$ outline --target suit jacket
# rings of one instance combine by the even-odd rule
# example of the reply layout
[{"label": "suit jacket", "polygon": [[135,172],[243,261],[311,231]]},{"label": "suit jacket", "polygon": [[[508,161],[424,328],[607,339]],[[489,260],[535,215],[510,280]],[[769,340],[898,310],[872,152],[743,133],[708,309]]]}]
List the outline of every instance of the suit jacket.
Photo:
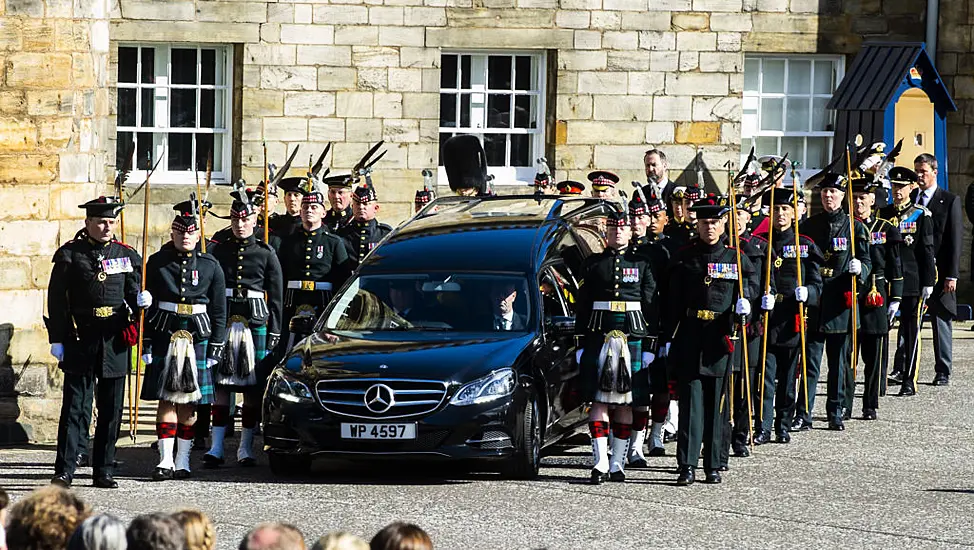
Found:
[{"label": "suit jacket", "polygon": [[956,293],[943,293],[943,283],[946,278],[958,279],[962,239],[963,223],[961,216],[961,206],[959,198],[955,195],[938,187],[926,206],[930,210],[933,221],[933,230],[934,246],[937,270],[937,282],[932,299],[932,306],[939,306],[952,315],[956,315],[957,311]]},{"label": "suit jacket", "polygon": [[[526,316],[522,314],[514,313],[511,322],[511,327],[506,331],[522,331],[526,330],[527,318]],[[491,326],[493,327],[496,319],[496,315],[491,318]]]}]

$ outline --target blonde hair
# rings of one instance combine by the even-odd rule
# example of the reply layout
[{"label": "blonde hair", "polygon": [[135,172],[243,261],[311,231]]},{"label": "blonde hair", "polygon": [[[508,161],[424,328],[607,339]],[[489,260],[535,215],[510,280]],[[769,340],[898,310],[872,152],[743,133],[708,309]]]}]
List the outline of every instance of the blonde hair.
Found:
[{"label": "blonde hair", "polygon": [[326,535],[318,539],[312,547],[312,550],[369,550],[369,544],[363,539],[357,536],[347,532],[338,531]]},{"label": "blonde hair", "polygon": [[186,543],[186,550],[214,550],[216,539],[214,526],[207,516],[200,511],[195,509],[183,509],[171,515],[184,528]]},{"label": "blonde hair", "polygon": [[72,492],[57,486],[51,485],[37,490],[17,503],[10,509],[6,534],[7,545],[12,550],[59,550],[65,548],[75,530],[90,514],[90,508]]}]

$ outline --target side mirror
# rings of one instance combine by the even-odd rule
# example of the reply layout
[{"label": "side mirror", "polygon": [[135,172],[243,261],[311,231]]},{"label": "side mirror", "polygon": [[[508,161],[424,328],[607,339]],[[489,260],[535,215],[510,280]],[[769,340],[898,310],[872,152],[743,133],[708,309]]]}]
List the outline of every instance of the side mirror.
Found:
[{"label": "side mirror", "polygon": [[551,316],[549,327],[553,334],[560,337],[569,336],[573,336],[575,332],[575,318],[567,316]]}]

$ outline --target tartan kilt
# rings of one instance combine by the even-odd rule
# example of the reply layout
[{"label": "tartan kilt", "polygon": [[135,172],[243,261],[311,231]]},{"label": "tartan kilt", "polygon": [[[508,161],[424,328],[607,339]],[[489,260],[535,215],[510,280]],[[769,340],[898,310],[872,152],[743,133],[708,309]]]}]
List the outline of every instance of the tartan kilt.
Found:
[{"label": "tartan kilt", "polygon": [[[208,338],[194,342],[194,352],[196,356],[197,380],[202,396],[196,404],[206,405],[214,403],[214,389],[212,370],[207,367],[206,357]],[[162,378],[166,356],[166,352],[160,353],[153,352],[152,364],[146,365],[140,398],[149,401],[159,400],[159,393],[163,383]],[[154,339],[154,341],[163,341]],[[166,337],[164,341],[168,341]]]},{"label": "tartan kilt", "polygon": [[[616,326],[624,327],[626,322],[625,315],[615,314],[603,324],[604,333],[591,333],[585,337],[583,351],[580,363],[580,384],[582,402],[596,402],[599,382],[599,358],[602,348],[605,343],[605,335]],[[626,341],[631,356],[632,388],[633,406],[645,406],[650,404],[649,369],[642,366],[642,338],[637,336],[629,336]]]},{"label": "tartan kilt", "polygon": [[[254,343],[255,361],[255,368],[260,365],[261,361],[271,352],[266,348],[267,338],[267,325],[253,327],[252,325],[249,329]],[[222,389],[228,389],[233,392],[244,392],[252,390],[260,385],[260,378],[258,375],[258,381],[255,385],[247,386],[230,385],[216,384],[216,386]],[[224,346],[224,354],[229,353],[229,341]]]}]

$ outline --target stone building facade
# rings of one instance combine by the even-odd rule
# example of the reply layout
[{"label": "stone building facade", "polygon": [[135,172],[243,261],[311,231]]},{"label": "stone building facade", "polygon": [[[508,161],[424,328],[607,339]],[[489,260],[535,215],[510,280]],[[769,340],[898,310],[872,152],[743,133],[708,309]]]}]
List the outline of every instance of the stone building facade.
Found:
[{"label": "stone building facade", "polygon": [[[497,158],[506,166],[518,155],[520,167],[498,170],[500,192],[524,191],[536,157],[546,155],[557,178],[582,179],[593,168],[617,171],[625,182],[644,179],[641,154],[652,145],[667,152],[674,179],[701,153],[714,181],[725,162],[738,163],[748,132],[748,70],[759,59],[822,60],[839,72],[867,38],[923,41],[926,0],[449,0],[0,0],[0,267],[0,303],[9,304],[0,320],[0,345],[6,337],[6,357],[0,356],[0,439],[52,439],[49,420],[56,418],[58,379],[41,321],[51,253],[78,230],[81,211],[74,207],[92,195],[109,192],[118,150],[136,138],[136,168],[129,189],[139,185],[150,162],[166,154],[165,169],[152,177],[149,251],[166,239],[171,204],[186,197],[205,150],[216,150],[221,180],[261,180],[265,145],[269,160],[279,165],[296,146],[301,148],[291,173],[300,175],[329,141],[335,143],[329,163],[334,173],[349,169],[374,142],[385,140],[388,152],[374,175],[386,222],[398,222],[410,214],[413,192],[422,185],[421,169],[437,167],[440,140],[455,127],[477,126],[466,115],[492,129]],[[974,116],[974,66],[970,43],[969,0],[942,0],[939,64],[961,108],[950,124],[950,168],[955,190],[973,170],[967,119]],[[139,244],[144,193],[132,195],[126,221],[129,243]],[[215,203],[226,204],[223,191],[210,194]],[[809,152],[823,135],[809,133]],[[177,109],[188,117],[176,123]]]}]

